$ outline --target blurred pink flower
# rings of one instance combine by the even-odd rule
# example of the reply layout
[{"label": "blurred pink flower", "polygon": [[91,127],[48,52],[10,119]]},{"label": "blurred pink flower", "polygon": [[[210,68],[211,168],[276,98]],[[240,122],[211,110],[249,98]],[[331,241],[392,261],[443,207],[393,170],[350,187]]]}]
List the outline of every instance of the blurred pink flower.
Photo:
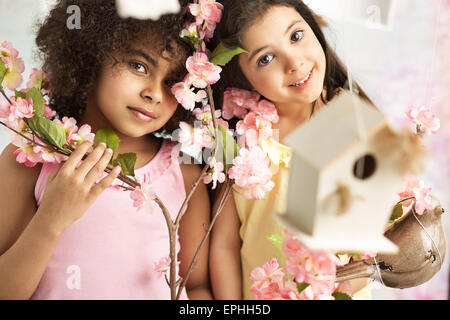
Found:
[{"label": "blurred pink flower", "polygon": [[199,25],[206,21],[209,24],[214,24],[220,22],[222,15],[223,5],[219,3],[214,0],[199,0],[189,5],[189,10],[192,15],[196,17],[196,24]]},{"label": "blurred pink flower", "polygon": [[52,110],[49,105],[45,103],[44,106],[44,117],[47,119],[51,119],[56,115],[56,111]]},{"label": "blurred pink flower", "polygon": [[244,120],[239,121],[236,126],[236,132],[241,135],[244,135],[246,139],[245,141],[245,145],[250,148],[256,146],[262,146],[264,140],[270,139],[273,135],[272,123],[264,117],[259,115],[255,112],[250,112],[245,116]]},{"label": "blurred pink flower", "polygon": [[224,168],[224,164],[220,162],[217,162],[215,158],[209,160],[210,168],[209,174],[204,177],[203,182],[206,184],[213,182],[212,190],[213,188],[213,190],[217,187],[217,182],[222,183],[225,181],[225,173],[223,172]]},{"label": "blurred pink flower", "polygon": [[189,76],[186,76],[185,81],[176,84],[170,89],[177,100],[186,110],[190,110],[192,111],[195,107],[195,103],[200,102],[207,96],[206,92],[204,90],[200,90],[196,93],[194,93],[189,82]]},{"label": "blurred pink flower", "polygon": [[260,96],[258,93],[240,89],[234,88],[227,88],[224,94],[224,98],[222,110],[223,112],[223,118],[230,121],[234,116],[242,120],[250,110],[254,110],[258,103]]},{"label": "blurred pink flower", "polygon": [[0,58],[4,63],[6,67],[7,71],[3,81],[7,88],[12,91],[19,87],[23,81],[22,74],[25,69],[24,63],[22,59],[18,57],[19,52],[13,48],[12,43],[5,40],[0,46]]},{"label": "blurred pink flower", "polygon": [[33,110],[33,101],[31,97],[27,100],[23,99],[19,97],[14,101],[15,100],[12,101],[11,112],[16,118],[30,118],[34,117]]},{"label": "blurred pink flower", "polygon": [[245,148],[240,148],[239,155],[233,161],[234,166],[229,169],[228,173],[230,178],[235,180],[237,188],[243,190],[243,196],[247,199],[251,199],[258,200],[263,198],[266,193],[272,190],[275,182],[271,181],[272,173],[267,155],[258,145],[249,150]]},{"label": "blurred pink flower", "polygon": [[189,73],[190,80],[192,84],[197,88],[203,89],[207,87],[207,85],[211,85],[215,83],[220,79],[221,67],[215,65],[209,62],[208,57],[205,53],[201,52],[195,52],[193,56],[189,57],[186,62],[186,67]]},{"label": "blurred pink flower", "polygon": [[363,260],[372,258],[376,256],[377,254],[376,252],[370,251],[366,251],[361,254],[361,257]]},{"label": "blurred pink flower", "polygon": [[[208,104],[202,108],[198,108],[194,109],[193,113],[197,120],[201,121],[208,125],[212,125],[212,117],[211,106]],[[216,119],[220,117],[221,117],[221,111],[219,110],[215,110],[215,117]]]},{"label": "blurred pink flower", "polygon": [[277,260],[278,259],[274,258],[264,264],[262,268],[258,267],[252,270],[250,274],[250,279],[255,282],[252,286],[261,286],[268,283],[275,282],[279,282],[284,278],[284,274],[280,268]]},{"label": "blurred pink flower", "polygon": [[439,131],[440,127],[440,119],[433,114],[429,108],[425,107],[422,107],[418,109],[411,109],[406,113],[409,119],[415,123],[417,131],[417,133],[424,133],[427,135],[435,134]]},{"label": "blurred pink flower", "polygon": [[422,215],[425,210],[432,210],[431,201],[431,192],[432,188],[427,186],[424,181],[417,178],[411,175],[408,175],[404,183],[403,191],[399,193],[401,200],[409,198],[413,198],[402,203],[404,207],[408,207],[414,200],[415,206],[414,208],[417,214]]},{"label": "blurred pink flower", "polygon": [[282,247],[284,252],[286,253],[286,265],[285,269],[293,276],[297,283],[306,283],[310,284],[314,296],[330,296],[334,290],[334,286],[336,273],[336,266],[342,265],[339,259],[335,256],[327,252],[323,251],[310,250],[303,245],[298,239],[288,232],[286,232],[288,236],[283,241]]},{"label": "blurred pink flower", "polygon": [[38,163],[42,162],[42,158],[40,154],[36,153],[31,142],[29,142],[23,141],[23,142],[15,152],[14,150],[14,155],[16,155],[16,161],[19,163],[23,163],[25,166],[29,167],[33,167]]},{"label": "blurred pink flower", "polygon": [[263,99],[264,100],[260,100],[256,106],[252,105],[250,107],[252,112],[253,111],[260,116],[269,121],[273,123],[277,123],[279,120],[279,118],[275,105],[267,100]]},{"label": "blurred pink flower", "polygon": [[170,268],[170,264],[171,260],[169,256],[161,258],[159,261],[158,261],[154,263],[153,268],[153,270],[157,273],[158,273],[159,278],[161,278],[165,272],[166,273]]},{"label": "blurred pink flower", "polygon": [[43,71],[36,68],[33,68],[30,74],[29,79],[26,85],[28,89],[33,88],[33,87],[38,88],[40,79],[43,73]]},{"label": "blurred pink flower", "polygon": [[209,128],[205,126],[200,122],[195,122],[195,127],[189,124],[184,122],[180,122],[179,127],[180,127],[174,135],[176,137],[177,133],[179,137],[174,139],[181,143],[183,148],[188,147],[192,148],[195,153],[201,152],[202,148],[211,148],[214,144],[214,139],[209,132]]},{"label": "blurred pink flower", "polygon": [[84,125],[83,125],[79,128],[77,133],[72,135],[71,138],[76,144],[80,144],[86,141],[94,142],[95,138],[95,134],[91,132],[91,126],[87,124],[86,124]]},{"label": "blurred pink flower", "polygon": [[152,213],[155,208],[159,208],[159,206],[153,201],[157,196],[150,183],[151,181],[149,176],[144,175],[143,180],[141,183],[141,187],[134,190],[130,193],[130,197],[133,201],[133,206],[139,211],[144,210],[148,212]]},{"label": "blurred pink flower", "polygon": [[10,106],[7,100],[1,95],[0,96],[0,119],[8,119],[11,112]]},{"label": "blurred pink flower", "polygon": [[191,38],[195,38],[199,36],[198,34],[197,27],[196,23],[190,23],[186,25],[185,26],[180,33],[180,37],[182,38],[186,37]]}]

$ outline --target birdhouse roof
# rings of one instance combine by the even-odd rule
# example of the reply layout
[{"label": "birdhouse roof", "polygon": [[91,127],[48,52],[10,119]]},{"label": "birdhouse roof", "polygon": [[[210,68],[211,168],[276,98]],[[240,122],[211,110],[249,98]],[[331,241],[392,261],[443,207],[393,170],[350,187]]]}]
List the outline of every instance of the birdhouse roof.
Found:
[{"label": "birdhouse roof", "polygon": [[387,121],[383,114],[373,106],[363,100],[356,95],[352,95],[347,91],[343,91],[325,106],[310,120],[298,128],[285,139],[285,144],[292,148],[294,156],[300,157],[309,162],[310,165],[320,169],[355,145],[362,141],[359,130],[365,133],[365,139],[370,140],[378,129],[387,124]]}]

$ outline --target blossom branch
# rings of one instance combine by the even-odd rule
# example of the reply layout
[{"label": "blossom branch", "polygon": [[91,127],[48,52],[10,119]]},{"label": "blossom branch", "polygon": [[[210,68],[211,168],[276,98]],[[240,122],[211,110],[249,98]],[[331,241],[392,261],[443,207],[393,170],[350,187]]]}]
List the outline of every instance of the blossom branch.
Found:
[{"label": "blossom branch", "polygon": [[177,300],[179,299],[182,291],[185,286],[190,274],[196,266],[197,260],[201,250],[210,234],[213,227],[217,218],[221,212],[232,189],[232,180],[228,179],[226,185],[225,191],[220,201],[219,205],[207,230],[200,244],[197,249],[193,258],[191,262],[185,277],[182,281],[178,290],[177,296]]}]

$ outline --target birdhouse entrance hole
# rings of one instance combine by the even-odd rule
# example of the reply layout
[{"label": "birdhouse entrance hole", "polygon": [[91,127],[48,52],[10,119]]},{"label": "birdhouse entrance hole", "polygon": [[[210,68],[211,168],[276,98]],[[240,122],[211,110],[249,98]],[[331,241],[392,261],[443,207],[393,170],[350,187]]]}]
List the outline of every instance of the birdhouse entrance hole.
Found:
[{"label": "birdhouse entrance hole", "polygon": [[356,178],[363,180],[365,180],[369,178],[375,173],[376,169],[376,161],[374,156],[369,154],[366,155],[358,159],[354,165],[353,169],[353,173]]}]

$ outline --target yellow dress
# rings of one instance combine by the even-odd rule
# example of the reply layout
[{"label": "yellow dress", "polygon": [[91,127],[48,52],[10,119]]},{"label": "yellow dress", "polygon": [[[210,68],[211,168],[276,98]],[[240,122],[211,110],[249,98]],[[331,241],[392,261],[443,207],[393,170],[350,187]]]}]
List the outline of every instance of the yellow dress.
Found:
[{"label": "yellow dress", "polygon": [[[266,237],[273,234],[284,235],[284,228],[275,221],[272,217],[273,212],[281,213],[285,212],[288,182],[289,167],[291,158],[291,152],[290,148],[277,142],[274,140],[270,140],[268,147],[273,155],[272,162],[279,163],[279,169],[272,179],[275,185],[272,191],[266,195],[264,199],[258,200],[248,200],[243,197],[238,189],[234,188],[233,190],[237,211],[241,222],[240,235],[242,242],[241,252],[243,295],[244,300],[250,300],[254,299],[254,295],[250,292],[250,288],[253,283],[249,276],[251,271],[257,267],[262,267],[264,263],[276,257],[281,267],[285,264],[285,260],[284,253],[268,240]],[[370,285],[363,289],[354,295],[354,299],[370,299]]]}]

